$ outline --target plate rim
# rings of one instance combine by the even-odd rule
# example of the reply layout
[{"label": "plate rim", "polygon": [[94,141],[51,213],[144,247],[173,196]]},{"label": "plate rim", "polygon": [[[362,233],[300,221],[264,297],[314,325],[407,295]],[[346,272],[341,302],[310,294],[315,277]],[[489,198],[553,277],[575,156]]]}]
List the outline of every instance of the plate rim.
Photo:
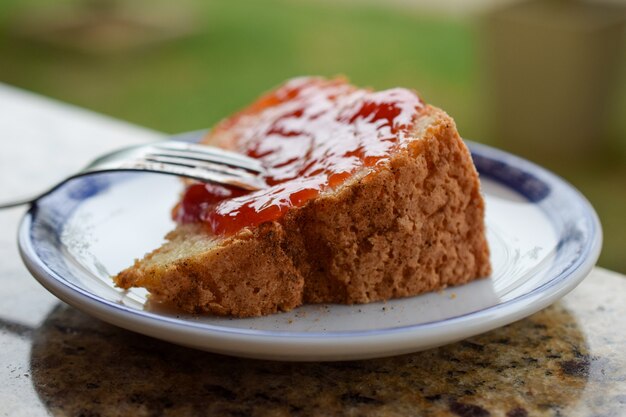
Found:
[{"label": "plate rim", "polygon": [[40,258],[35,249],[36,242],[31,239],[31,231],[38,209],[34,204],[23,217],[18,228],[18,243],[20,255],[31,274],[48,290],[63,301],[107,321],[107,317],[112,315],[117,319],[132,317],[132,323],[112,323],[129,329],[152,335],[144,330],[137,330],[135,324],[150,327],[154,330],[166,329],[197,337],[236,339],[277,339],[310,342],[314,340],[329,342],[367,340],[383,335],[404,339],[423,333],[433,336],[448,328],[480,329],[487,331],[527,316],[546,307],[572,290],[586,277],[595,264],[600,253],[602,244],[602,228],[597,214],[587,199],[571,184],[550,171],[529,161],[504,151],[486,145],[465,141],[469,149],[489,157],[540,175],[544,181],[568,192],[581,205],[590,227],[589,238],[585,242],[578,259],[550,280],[515,298],[487,307],[460,315],[424,323],[393,327],[363,330],[312,332],[281,330],[258,330],[204,323],[195,323],[183,318],[168,317],[153,312],[135,309],[103,298],[68,281],[52,269]]}]

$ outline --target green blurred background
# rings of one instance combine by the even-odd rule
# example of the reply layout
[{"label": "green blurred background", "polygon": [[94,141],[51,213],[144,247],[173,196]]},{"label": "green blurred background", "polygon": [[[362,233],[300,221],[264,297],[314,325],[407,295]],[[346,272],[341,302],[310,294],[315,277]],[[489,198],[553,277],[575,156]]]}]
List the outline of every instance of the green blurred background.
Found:
[{"label": "green blurred background", "polygon": [[355,84],[377,88],[401,86],[416,88],[427,101],[442,108],[454,117],[463,137],[507,149],[550,168],[577,186],[591,201],[601,218],[606,235],[600,265],[626,274],[626,43],[624,39],[624,2],[444,0],[440,1],[297,0],[215,1],[82,1],[6,0],[0,3],[0,81],[164,132],[174,133],[206,128],[287,78],[304,74],[347,75]]}]

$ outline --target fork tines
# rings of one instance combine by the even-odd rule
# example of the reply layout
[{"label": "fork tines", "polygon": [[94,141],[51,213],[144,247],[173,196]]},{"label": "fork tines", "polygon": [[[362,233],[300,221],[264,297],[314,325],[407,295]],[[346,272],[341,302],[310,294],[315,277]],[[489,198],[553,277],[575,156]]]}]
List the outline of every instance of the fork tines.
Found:
[{"label": "fork tines", "polygon": [[252,172],[253,170],[248,168],[242,169],[242,167],[217,163],[213,162],[209,159],[202,159],[195,156],[196,155],[188,157],[186,155],[168,154],[148,154],[144,157],[147,161],[180,166],[184,167],[210,170],[222,174],[235,177],[246,177],[250,178],[257,177],[256,171]]},{"label": "fork tines", "polygon": [[[146,157],[169,158],[171,163],[187,164],[187,166],[197,166],[197,163],[188,163],[184,160],[203,162],[211,164],[211,168],[223,170],[225,165],[235,168],[240,168],[255,173],[261,173],[265,171],[258,160],[233,152],[214,147],[200,145],[181,142],[163,142],[154,145],[155,152],[150,152]],[[238,175],[241,175],[239,170]]]}]

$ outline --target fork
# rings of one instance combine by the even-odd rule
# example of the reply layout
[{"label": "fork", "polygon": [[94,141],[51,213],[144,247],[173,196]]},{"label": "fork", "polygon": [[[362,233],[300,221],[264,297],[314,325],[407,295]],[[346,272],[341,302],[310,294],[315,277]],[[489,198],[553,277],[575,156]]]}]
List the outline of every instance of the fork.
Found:
[{"label": "fork", "polygon": [[174,175],[209,182],[232,186],[247,190],[257,190],[267,186],[261,176],[264,171],[260,161],[240,154],[215,147],[170,140],[123,148],[101,156],[93,161],[82,170],[68,177],[51,188],[30,198],[25,198],[9,202],[0,202],[0,209],[30,204],[47,195],[71,179],[103,172],[122,171],[146,171]]}]

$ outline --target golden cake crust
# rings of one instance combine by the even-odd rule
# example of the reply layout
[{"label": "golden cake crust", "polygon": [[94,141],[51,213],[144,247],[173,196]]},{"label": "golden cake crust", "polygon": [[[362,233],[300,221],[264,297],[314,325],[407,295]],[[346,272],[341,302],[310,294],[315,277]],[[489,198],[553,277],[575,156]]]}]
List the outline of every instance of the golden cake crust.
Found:
[{"label": "golden cake crust", "polygon": [[[414,295],[468,282],[490,274],[489,252],[485,235],[484,204],[480,191],[478,176],[467,148],[459,136],[453,121],[446,113],[432,106],[426,106],[414,129],[414,140],[374,171],[360,178],[353,178],[333,192],[324,194],[297,208],[291,208],[283,218],[252,228],[246,228],[230,237],[220,238],[209,235],[203,225],[193,224],[181,225],[167,236],[168,242],[113,278],[120,288],[146,287],[155,300],[173,303],[186,312],[249,317],[290,310],[304,303],[364,303]],[[210,141],[221,141],[211,135]]]}]

